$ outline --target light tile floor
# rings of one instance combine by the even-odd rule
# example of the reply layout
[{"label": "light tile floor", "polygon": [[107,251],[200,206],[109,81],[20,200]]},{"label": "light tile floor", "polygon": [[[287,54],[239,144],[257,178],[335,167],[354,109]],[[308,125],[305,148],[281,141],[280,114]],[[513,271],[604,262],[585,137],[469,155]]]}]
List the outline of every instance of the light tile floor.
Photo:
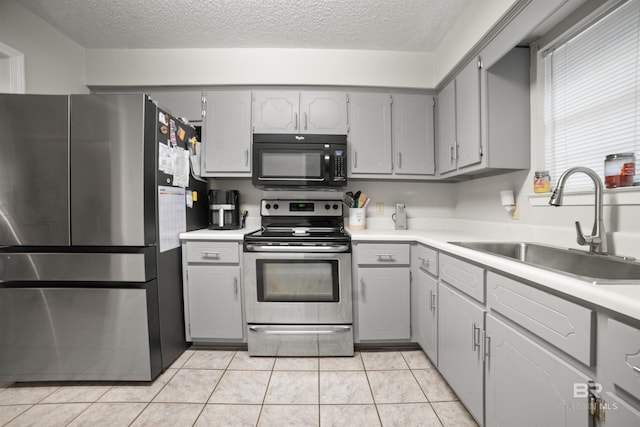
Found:
[{"label": "light tile floor", "polygon": [[153,383],[68,383],[0,384],[0,426],[173,426],[262,426],[319,426],[323,427],[336,426],[473,426],[477,425],[426,356],[420,350],[408,351],[357,352],[354,357],[319,358],[249,357],[246,351],[232,351],[189,349]]}]

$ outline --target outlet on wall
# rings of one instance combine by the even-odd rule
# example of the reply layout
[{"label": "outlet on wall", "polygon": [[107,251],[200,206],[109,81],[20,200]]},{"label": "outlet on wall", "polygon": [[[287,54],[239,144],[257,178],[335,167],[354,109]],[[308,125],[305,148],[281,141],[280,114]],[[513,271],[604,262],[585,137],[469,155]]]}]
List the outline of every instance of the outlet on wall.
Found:
[{"label": "outlet on wall", "polygon": [[384,203],[382,202],[377,202],[376,205],[376,215],[384,215]]}]

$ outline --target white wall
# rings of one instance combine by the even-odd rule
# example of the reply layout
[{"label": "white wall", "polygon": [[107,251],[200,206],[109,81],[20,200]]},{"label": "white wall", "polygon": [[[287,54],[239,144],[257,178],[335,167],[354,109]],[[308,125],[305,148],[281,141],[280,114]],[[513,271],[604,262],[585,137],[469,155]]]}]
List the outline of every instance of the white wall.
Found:
[{"label": "white wall", "polygon": [[24,54],[26,93],[55,94],[78,93],[87,93],[88,89],[85,84],[85,49],[80,46],[18,4],[15,0],[1,0],[0,5],[0,41]]},{"label": "white wall", "polygon": [[[354,192],[361,191],[367,194],[371,199],[367,209],[367,222],[375,221],[377,226],[391,228],[393,224],[391,218],[396,203],[405,203],[407,207],[407,214],[409,218],[449,218],[453,216],[455,203],[455,184],[414,182],[404,181],[389,181],[350,179],[348,189]],[[262,191],[252,186],[251,179],[246,179],[210,179],[210,188],[240,191],[241,207],[249,211],[249,217],[259,217],[260,200],[264,198],[302,198],[341,199],[343,191],[316,191],[298,192]],[[379,201],[384,203],[384,215],[376,215],[376,205]]]},{"label": "white wall", "polygon": [[432,54],[407,52],[313,49],[242,49],[87,49],[87,84],[92,87],[107,86],[162,86],[259,85],[300,85],[365,86],[433,88]]}]

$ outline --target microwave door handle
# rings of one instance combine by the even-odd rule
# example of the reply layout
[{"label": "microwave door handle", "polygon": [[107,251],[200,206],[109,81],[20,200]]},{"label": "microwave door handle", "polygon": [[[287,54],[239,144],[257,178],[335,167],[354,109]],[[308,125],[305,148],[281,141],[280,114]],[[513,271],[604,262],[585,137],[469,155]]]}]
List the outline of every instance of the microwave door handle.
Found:
[{"label": "microwave door handle", "polygon": [[298,130],[298,114],[296,111],[294,114],[294,129],[297,130]]}]

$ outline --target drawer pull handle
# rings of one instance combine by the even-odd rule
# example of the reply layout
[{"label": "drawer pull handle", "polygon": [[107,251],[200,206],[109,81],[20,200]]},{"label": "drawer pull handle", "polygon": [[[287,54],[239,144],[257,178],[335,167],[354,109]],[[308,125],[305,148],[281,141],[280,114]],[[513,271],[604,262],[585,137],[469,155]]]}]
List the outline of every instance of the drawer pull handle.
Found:
[{"label": "drawer pull handle", "polygon": [[208,251],[201,251],[201,254],[206,257],[208,256],[212,256],[216,258],[219,258],[220,256],[220,252]]},{"label": "drawer pull handle", "polygon": [[472,351],[476,352],[476,349],[480,348],[480,328],[477,327],[475,322],[473,322],[472,325]]},{"label": "drawer pull handle", "polygon": [[392,254],[376,254],[376,257],[380,259],[387,258],[388,260],[392,260],[394,259],[394,255]]},{"label": "drawer pull handle", "polygon": [[418,257],[419,260],[421,260],[421,267],[423,266],[427,268],[427,270],[430,266],[430,259],[423,257]]}]

